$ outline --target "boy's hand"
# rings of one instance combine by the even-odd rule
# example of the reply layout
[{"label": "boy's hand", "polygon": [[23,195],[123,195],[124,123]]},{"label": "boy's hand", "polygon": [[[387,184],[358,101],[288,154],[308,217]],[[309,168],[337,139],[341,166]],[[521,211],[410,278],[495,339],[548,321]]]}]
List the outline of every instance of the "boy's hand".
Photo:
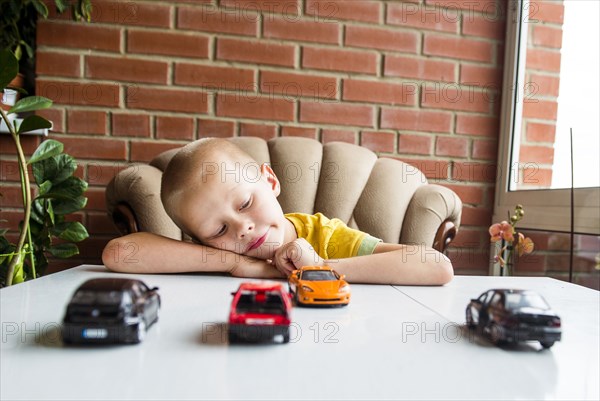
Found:
[{"label": "boy's hand", "polygon": [[231,276],[243,278],[256,278],[267,279],[286,278],[283,274],[272,267],[274,266],[265,260],[248,257],[242,257],[242,259],[230,272]]},{"label": "boy's hand", "polygon": [[294,270],[309,265],[316,266],[320,266],[324,265],[324,260],[319,256],[311,245],[304,239],[301,238],[288,243],[276,250],[274,257],[272,262],[279,271],[287,276]]}]

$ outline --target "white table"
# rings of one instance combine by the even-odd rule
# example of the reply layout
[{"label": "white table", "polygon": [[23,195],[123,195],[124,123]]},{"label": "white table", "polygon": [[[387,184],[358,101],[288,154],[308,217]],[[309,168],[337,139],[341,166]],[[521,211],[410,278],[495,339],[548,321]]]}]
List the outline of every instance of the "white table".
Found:
[{"label": "white table", "polygon": [[[228,345],[225,326],[231,299],[230,293],[244,280],[212,275],[135,275],[151,286],[159,286],[163,303],[159,322],[150,328],[144,342],[138,345],[90,347],[63,347],[58,331],[66,305],[76,287],[89,278],[112,275],[102,266],[86,265],[0,290],[2,332],[0,394],[2,400],[25,399],[83,400],[88,399],[526,399],[600,399],[599,366],[600,292],[548,278],[458,276],[445,287],[420,287],[352,285],[352,301],[348,307],[330,309],[294,308],[290,344]],[[489,288],[531,288],[542,294],[563,320],[563,338],[549,350],[544,350],[535,342],[499,348],[459,328],[464,322],[464,311],[468,301]]]}]

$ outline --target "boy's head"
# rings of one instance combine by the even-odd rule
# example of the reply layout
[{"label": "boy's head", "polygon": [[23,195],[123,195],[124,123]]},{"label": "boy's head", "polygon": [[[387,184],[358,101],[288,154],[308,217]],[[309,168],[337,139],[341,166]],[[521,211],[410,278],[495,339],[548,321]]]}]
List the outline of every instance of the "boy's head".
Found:
[{"label": "boy's head", "polygon": [[161,199],[168,214],[183,232],[205,245],[263,259],[271,258],[275,250],[284,243],[286,221],[282,210],[276,199],[280,191],[279,181],[269,166],[265,164],[260,165],[246,153],[229,141],[215,138],[206,138],[191,143],[183,147],[173,158],[162,176],[161,191]]}]

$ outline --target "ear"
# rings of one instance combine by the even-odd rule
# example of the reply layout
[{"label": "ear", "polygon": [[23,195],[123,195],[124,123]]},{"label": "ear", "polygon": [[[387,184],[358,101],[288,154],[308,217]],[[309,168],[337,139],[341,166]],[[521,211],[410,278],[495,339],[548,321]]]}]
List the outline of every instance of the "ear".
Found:
[{"label": "ear", "polygon": [[266,181],[274,192],[276,197],[280,194],[280,182],[271,168],[268,164],[265,163],[261,165],[261,175]]}]

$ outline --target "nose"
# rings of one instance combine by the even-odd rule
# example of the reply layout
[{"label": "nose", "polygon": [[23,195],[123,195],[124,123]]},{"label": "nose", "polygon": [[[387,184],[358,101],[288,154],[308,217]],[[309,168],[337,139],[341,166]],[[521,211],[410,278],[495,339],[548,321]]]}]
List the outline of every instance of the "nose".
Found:
[{"label": "nose", "polygon": [[254,223],[253,223],[249,221],[243,221],[239,223],[238,234],[238,238],[241,239],[245,238],[245,237],[253,231],[254,227]]}]

